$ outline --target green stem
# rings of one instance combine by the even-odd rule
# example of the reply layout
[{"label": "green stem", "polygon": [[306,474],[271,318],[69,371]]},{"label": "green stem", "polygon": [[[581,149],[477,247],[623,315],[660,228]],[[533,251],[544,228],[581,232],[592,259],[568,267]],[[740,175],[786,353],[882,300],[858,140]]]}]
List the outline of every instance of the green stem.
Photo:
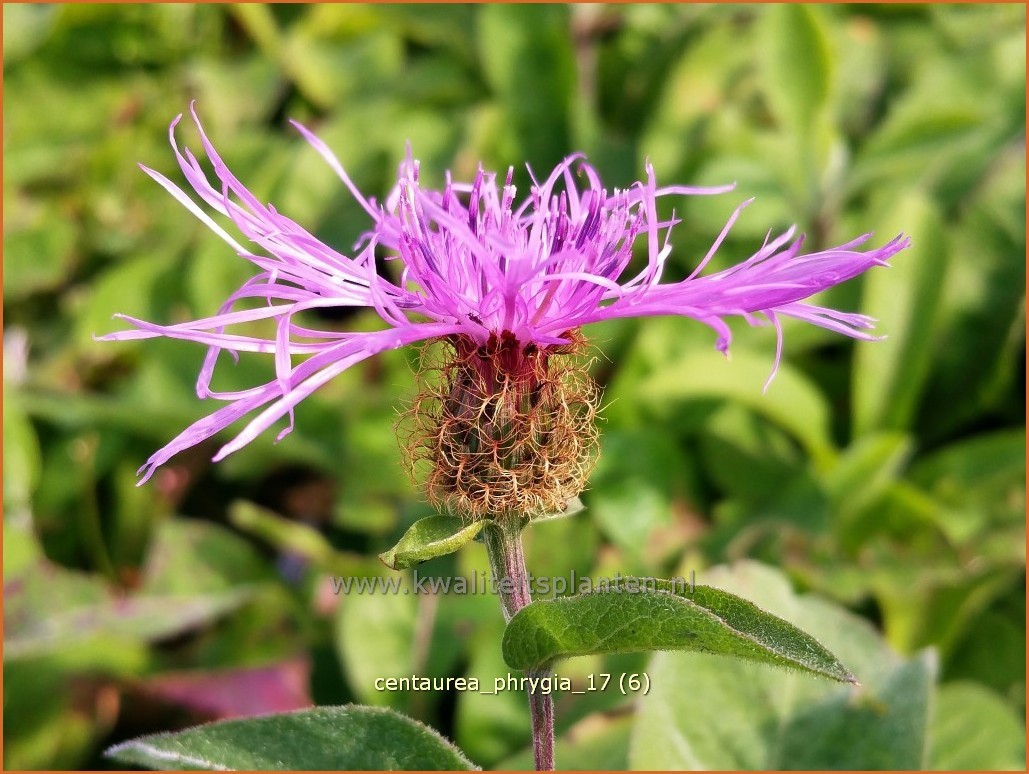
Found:
[{"label": "green stem", "polygon": [[[483,531],[483,537],[490,563],[493,577],[500,598],[505,621],[509,621],[519,610],[531,601],[528,575],[526,570],[521,539],[522,520],[514,516],[506,515],[487,525]],[[532,731],[536,770],[547,771],[554,769],[554,711],[551,695],[528,689],[528,694],[532,724]],[[543,676],[531,670],[527,675],[532,678]],[[539,681],[534,680],[530,684],[540,685]]]}]

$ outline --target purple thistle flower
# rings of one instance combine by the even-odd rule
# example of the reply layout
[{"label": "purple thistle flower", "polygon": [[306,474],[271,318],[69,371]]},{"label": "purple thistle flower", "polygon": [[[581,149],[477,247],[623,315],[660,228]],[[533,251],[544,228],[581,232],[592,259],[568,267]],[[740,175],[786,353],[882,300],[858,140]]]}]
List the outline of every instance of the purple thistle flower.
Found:
[{"label": "purple thistle flower", "polygon": [[[881,264],[910,243],[901,235],[879,249],[857,250],[871,234],[830,249],[804,255],[792,228],[772,240],[770,233],[757,253],[730,269],[701,276],[748,201],[742,202],[690,276],[678,282],[661,282],[675,219],[659,220],[658,197],[725,193],[734,187],[657,186],[652,165],[646,164],[646,179],[625,190],[606,191],[596,172],[578,153],[565,159],[519,203],[509,170],[502,186],[495,174],[480,170],[471,185],[447,181],[441,192],[420,187],[418,162],[408,156],[383,206],[361,194],[327,146],[299,123],[293,125],[337,173],[373,223],[349,257],[324,244],[298,224],[257,200],[224,164],[190,108],[217,179],[213,184],[190,149],[179,150],[174,134],[181,115],[171,123],[169,135],[179,166],[196,195],[211,209],[231,220],[250,243],[240,244],[179,187],[152,168],[141,168],[260,272],[229,297],[216,315],[188,323],[160,325],[120,315],[136,329],[105,335],[102,340],[125,340],[163,336],[199,342],[209,348],[197,381],[197,396],[225,401],[227,405],[193,424],[152,456],[141,469],[143,483],[172,456],[211,437],[250,413],[257,412],[246,427],[214,456],[215,462],[243,447],[284,417],[290,421],[278,438],[291,431],[295,405],[340,373],[379,352],[423,341],[457,337],[479,346],[502,339],[536,351],[570,344],[581,326],[611,318],[680,314],[701,321],[716,330],[718,350],[727,351],[732,337],[724,318],[738,314],[752,324],[771,322],[778,336],[775,368],[781,356],[781,316],[794,317],[854,338],[871,339],[872,318],[807,304],[806,298]],[[274,356],[276,378],[267,384],[237,392],[217,392],[210,385],[220,352],[263,352]],[[377,332],[340,332],[304,328],[293,319],[306,310],[343,306],[374,308],[386,327]],[[277,322],[274,340],[226,332],[234,326],[268,318]],[[375,265],[375,248],[385,248],[401,267],[396,281],[380,274]],[[645,239],[647,263],[639,272],[628,271],[635,243]],[[268,302],[257,308],[235,311],[246,298]]]}]

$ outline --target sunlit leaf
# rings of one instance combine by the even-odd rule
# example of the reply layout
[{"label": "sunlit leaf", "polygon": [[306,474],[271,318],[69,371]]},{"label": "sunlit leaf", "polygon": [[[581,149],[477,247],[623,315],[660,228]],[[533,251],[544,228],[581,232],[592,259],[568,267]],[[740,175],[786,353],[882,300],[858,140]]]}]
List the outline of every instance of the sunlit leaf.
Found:
[{"label": "sunlit leaf", "polygon": [[644,578],[622,578],[587,594],[532,602],[513,617],[505,631],[503,646],[505,660],[514,669],[538,669],[558,658],[590,654],[658,650],[688,650],[722,655],[805,671],[839,681],[854,682],[854,677],[833,655],[811,637],[785,621],[761,610],[750,602],[715,588]]}]

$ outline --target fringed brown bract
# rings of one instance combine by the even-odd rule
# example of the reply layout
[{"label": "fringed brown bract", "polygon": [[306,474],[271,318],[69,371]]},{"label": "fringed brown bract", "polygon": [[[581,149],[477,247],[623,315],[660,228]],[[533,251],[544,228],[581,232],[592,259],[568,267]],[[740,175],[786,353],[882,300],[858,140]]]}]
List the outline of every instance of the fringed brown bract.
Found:
[{"label": "fringed brown bract", "polygon": [[585,345],[578,332],[565,334],[572,342],[560,347],[522,346],[511,333],[505,332],[480,346],[466,336],[450,336],[423,349],[419,394],[401,419],[401,439],[413,478],[424,476],[427,493],[432,504],[472,520],[509,514],[534,515],[564,510],[568,500],[583,491],[597,456],[598,434],[595,423],[599,392],[588,373],[581,353]]}]

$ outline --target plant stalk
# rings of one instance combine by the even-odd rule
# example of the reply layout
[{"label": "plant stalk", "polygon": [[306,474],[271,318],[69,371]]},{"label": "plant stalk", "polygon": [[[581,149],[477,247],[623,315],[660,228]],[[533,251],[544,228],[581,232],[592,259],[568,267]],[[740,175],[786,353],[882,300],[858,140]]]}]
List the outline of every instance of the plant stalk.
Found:
[{"label": "plant stalk", "polygon": [[[521,539],[522,519],[508,514],[487,525],[483,531],[483,537],[490,563],[492,573],[500,599],[505,621],[509,621],[519,610],[531,601],[529,581],[525,565]],[[530,708],[536,771],[550,771],[554,769],[554,713],[552,697],[530,687],[527,690]],[[542,673],[531,671],[526,675],[531,678],[541,677]],[[539,686],[539,682],[534,680],[529,684]]]}]

